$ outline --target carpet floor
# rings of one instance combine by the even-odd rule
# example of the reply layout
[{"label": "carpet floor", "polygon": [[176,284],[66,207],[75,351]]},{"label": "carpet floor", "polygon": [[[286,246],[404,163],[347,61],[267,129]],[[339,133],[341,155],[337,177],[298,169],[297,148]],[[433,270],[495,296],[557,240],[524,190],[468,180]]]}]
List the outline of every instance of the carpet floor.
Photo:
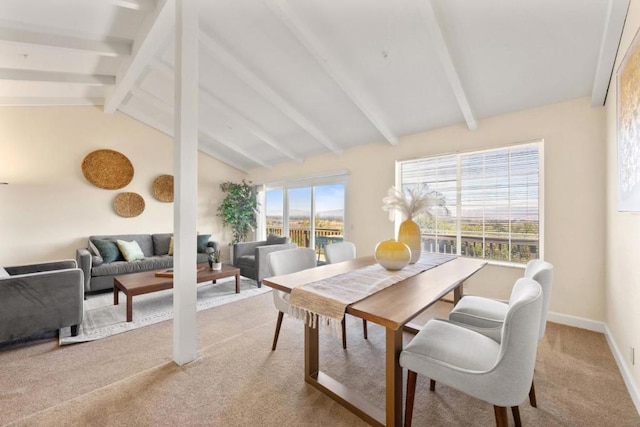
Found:
[{"label": "carpet floor", "polygon": [[[276,352],[270,351],[276,317],[271,294],[262,294],[198,313],[199,359],[180,368],[172,362],[172,320],[166,321],[84,344],[60,347],[56,338],[51,338],[0,352],[0,425],[37,426],[283,426],[363,426],[367,424],[343,407],[304,382],[303,324],[285,317]],[[539,346],[535,377],[538,408],[532,408],[526,401],[520,406],[523,426],[639,426],[640,418],[631,400],[603,334],[550,323]],[[321,366],[324,371],[348,386],[361,391],[368,399],[382,407],[384,403],[384,328],[369,323],[369,340],[363,340],[360,320],[347,316],[348,349],[342,350],[340,338],[321,333]],[[414,426],[494,426],[493,407],[440,384],[430,393],[427,378],[418,377]],[[447,303],[438,303],[420,317],[421,322],[432,316],[445,316],[452,306]],[[404,338],[407,343],[413,337],[406,333]]]}]

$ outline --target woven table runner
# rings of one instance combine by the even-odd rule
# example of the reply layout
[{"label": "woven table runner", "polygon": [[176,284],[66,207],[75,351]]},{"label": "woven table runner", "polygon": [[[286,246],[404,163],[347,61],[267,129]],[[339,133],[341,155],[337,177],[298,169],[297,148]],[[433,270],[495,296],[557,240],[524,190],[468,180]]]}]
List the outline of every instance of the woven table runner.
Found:
[{"label": "woven table runner", "polygon": [[423,253],[418,262],[409,265],[398,271],[390,271],[376,263],[359,269],[307,284],[293,289],[291,293],[289,314],[315,328],[319,324],[324,326],[336,335],[341,329],[341,325],[347,306],[357,302],[396,283],[416,275],[456,258],[455,256]]}]

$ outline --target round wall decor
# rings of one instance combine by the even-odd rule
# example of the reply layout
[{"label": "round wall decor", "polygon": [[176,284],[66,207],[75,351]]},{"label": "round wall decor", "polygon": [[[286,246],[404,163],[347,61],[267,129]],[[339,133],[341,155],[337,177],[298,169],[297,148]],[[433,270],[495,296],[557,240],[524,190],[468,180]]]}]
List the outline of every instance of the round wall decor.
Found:
[{"label": "round wall decor", "polygon": [[143,197],[136,193],[130,192],[124,192],[118,194],[114,200],[114,208],[117,214],[123,217],[135,217],[139,215],[143,212],[145,207],[145,203]]},{"label": "round wall decor", "polygon": [[118,189],[122,188],[131,182],[134,174],[134,169],[132,164],[126,156],[116,151],[107,149],[101,149],[89,153],[84,159],[82,163],[82,170],[85,177],[88,181],[99,188],[108,189]]},{"label": "round wall decor", "polygon": [[174,202],[174,179],[173,175],[160,175],[154,180],[153,185],[153,194],[155,198],[162,202]]}]

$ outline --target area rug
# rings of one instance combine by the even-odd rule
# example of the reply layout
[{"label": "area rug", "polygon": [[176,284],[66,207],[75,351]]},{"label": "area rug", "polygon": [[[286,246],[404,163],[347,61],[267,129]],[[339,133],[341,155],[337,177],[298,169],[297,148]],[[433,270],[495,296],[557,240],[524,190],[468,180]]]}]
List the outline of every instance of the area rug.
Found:
[{"label": "area rug", "polygon": [[[59,344],[64,345],[92,341],[163,321],[173,319],[173,289],[133,297],[133,322],[126,322],[126,298],[121,292],[119,305],[113,305],[113,293],[109,292],[102,294],[89,296],[85,301],[83,319],[77,336],[71,336],[69,327],[60,329],[59,338]],[[256,288],[256,281],[241,277],[240,294],[235,294],[235,277],[218,280],[216,284],[199,284],[197,290],[197,312],[271,291],[269,287]]]}]

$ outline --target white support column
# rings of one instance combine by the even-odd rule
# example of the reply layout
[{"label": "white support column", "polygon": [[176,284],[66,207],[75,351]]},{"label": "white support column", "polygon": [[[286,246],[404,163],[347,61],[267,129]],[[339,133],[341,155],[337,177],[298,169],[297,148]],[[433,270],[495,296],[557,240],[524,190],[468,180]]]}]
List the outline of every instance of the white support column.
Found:
[{"label": "white support column", "polygon": [[175,177],[174,220],[174,322],[173,358],[176,364],[183,365],[196,359],[198,350],[196,323],[196,264],[197,182],[198,124],[198,15],[197,0],[176,0],[175,81],[176,100],[175,105],[174,172]]}]

